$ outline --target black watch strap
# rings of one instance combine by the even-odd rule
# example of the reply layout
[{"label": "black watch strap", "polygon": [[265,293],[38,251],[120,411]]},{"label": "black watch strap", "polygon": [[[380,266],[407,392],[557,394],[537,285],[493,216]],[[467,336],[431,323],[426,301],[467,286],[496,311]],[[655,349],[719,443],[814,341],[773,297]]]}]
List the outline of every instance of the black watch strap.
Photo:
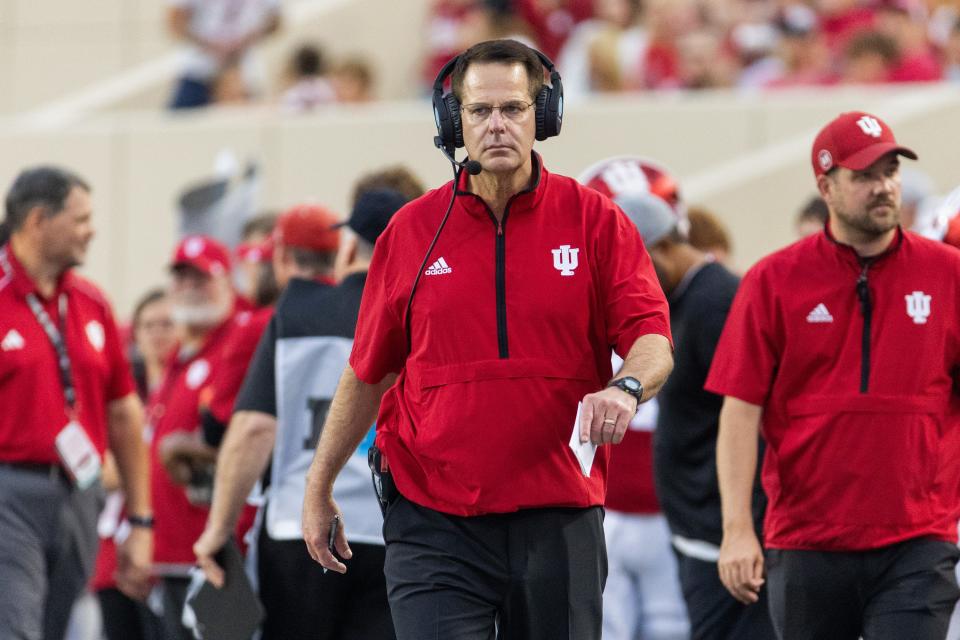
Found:
[{"label": "black watch strap", "polygon": [[608,386],[616,387],[627,393],[636,399],[638,406],[642,402],[643,388],[642,383],[635,378],[627,376],[626,377],[618,378],[611,381]]},{"label": "black watch strap", "polygon": [[149,516],[127,515],[126,519],[131,527],[152,528],[154,527],[154,516]]}]

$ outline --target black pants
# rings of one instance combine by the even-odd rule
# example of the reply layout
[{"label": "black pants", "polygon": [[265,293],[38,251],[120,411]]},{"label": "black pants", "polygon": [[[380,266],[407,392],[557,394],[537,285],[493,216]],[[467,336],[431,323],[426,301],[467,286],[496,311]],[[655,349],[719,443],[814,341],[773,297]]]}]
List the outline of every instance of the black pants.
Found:
[{"label": "black pants", "polygon": [[97,595],[102,613],[103,627],[103,632],[107,640],[162,640],[163,635],[159,620],[154,615],[144,604],[128,597],[114,587],[98,591]]},{"label": "black pants", "polygon": [[861,636],[865,640],[897,639],[926,640],[942,640],[946,634],[951,614],[960,594],[954,572],[959,554],[956,544],[936,540],[920,538],[873,550],[858,552],[835,552],[767,550],[766,559],[771,616],[779,637],[783,640],[855,640]]},{"label": "black pants", "polygon": [[758,602],[750,605],[743,605],[726,590],[719,578],[717,563],[700,560],[677,553],[679,577],[691,624],[691,640],[772,640],[776,637],[769,613],[767,602],[767,588],[762,588]]},{"label": "black pants", "polygon": [[573,509],[529,509],[514,513],[471,517],[455,517],[422,507],[400,497],[388,506],[383,532],[387,544],[385,569],[390,604],[399,640],[585,640],[600,640],[602,621],[602,592],[608,571],[601,508]]},{"label": "black pants", "polygon": [[379,545],[351,543],[352,558],[346,562],[347,573],[342,575],[335,572],[323,573],[322,567],[311,559],[303,540],[272,540],[263,529],[258,538],[258,568],[261,600],[266,610],[262,640],[390,640],[395,637],[386,595],[384,575],[384,547]]}]

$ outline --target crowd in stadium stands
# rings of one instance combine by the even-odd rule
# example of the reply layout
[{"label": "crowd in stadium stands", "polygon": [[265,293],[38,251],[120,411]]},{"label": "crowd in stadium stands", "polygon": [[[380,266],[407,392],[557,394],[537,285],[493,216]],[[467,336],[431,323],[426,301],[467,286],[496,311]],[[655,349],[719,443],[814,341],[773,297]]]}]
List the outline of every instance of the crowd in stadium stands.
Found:
[{"label": "crowd in stadium stands", "polygon": [[763,89],[855,83],[922,82],[960,78],[960,3],[946,0],[436,0],[427,24],[427,54],[423,69],[423,84],[429,86],[443,62],[472,43],[495,37],[513,37],[541,49],[562,68],[566,97],[575,99],[586,94],[671,89],[703,89],[724,87]]}]

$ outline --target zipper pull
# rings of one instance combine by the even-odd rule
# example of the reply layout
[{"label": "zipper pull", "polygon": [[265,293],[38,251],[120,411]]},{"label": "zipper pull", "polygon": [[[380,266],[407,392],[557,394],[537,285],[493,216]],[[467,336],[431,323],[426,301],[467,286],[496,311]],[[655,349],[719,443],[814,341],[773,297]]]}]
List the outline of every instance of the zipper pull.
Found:
[{"label": "zipper pull", "polygon": [[869,268],[869,264],[863,266],[863,268],[858,278],[856,285],[858,297],[861,303],[861,309],[865,312],[870,308],[870,299],[867,272]]},{"label": "zipper pull", "polygon": [[497,224],[497,235],[499,236],[503,236],[503,228],[502,221],[498,221]]}]

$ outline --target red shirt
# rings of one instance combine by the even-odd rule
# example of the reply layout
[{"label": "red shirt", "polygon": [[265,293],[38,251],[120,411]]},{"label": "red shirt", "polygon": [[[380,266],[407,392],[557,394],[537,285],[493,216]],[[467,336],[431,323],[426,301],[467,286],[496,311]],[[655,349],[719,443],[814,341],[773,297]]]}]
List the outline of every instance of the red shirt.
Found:
[{"label": "red shirt", "polygon": [[[763,485],[769,499],[764,528],[767,547],[837,551],[877,548],[924,535],[956,542],[958,419],[954,372],[960,361],[960,252],[910,233],[899,233],[892,246],[865,271],[852,248],[837,243],[825,232],[809,237],[760,261],[744,278],[726,322],[705,389],[763,406],[762,431],[768,444],[762,470]],[[861,307],[857,281],[866,272],[871,304],[869,331]]]},{"label": "red shirt", "polygon": [[602,389],[611,377],[611,345],[626,354],[640,336],[652,333],[670,337],[667,305],[637,230],[606,196],[543,169],[534,154],[535,186],[511,198],[500,226],[479,197],[465,192],[459,197],[420,280],[412,310],[412,353],[407,354],[403,320],[411,285],[450,198],[452,184],[430,192],[399,210],[377,243],[364,294],[350,363],[360,380],[374,384],[390,372],[400,372],[397,382],[384,396],[379,412],[377,444],[385,453],[400,492],[411,501],[449,514],[473,515],[547,506],[580,507],[603,504],[609,446],[598,449],[590,478],[583,477],[569,444],[579,400],[586,394]]},{"label": "red shirt", "polygon": [[226,320],[208,335],[199,351],[187,358],[181,358],[178,349],[168,364],[163,381],[152,397],[148,411],[148,418],[150,422],[151,488],[155,520],[155,563],[183,563],[192,564],[195,560],[191,547],[204,529],[208,513],[208,507],[191,504],[187,498],[185,488],[172,482],[159,457],[158,446],[164,437],[175,431],[193,432],[199,428],[201,408],[210,400],[212,383],[218,373],[232,320]]},{"label": "red shirt", "polygon": [[608,486],[605,504],[606,508],[624,513],[645,514],[660,513],[660,506],[655,492],[653,465],[653,432],[656,426],[658,411],[657,400],[653,399],[640,406],[639,411],[630,423],[629,428],[620,444],[610,448],[610,458],[608,472]]},{"label": "red shirt", "polygon": [[57,435],[69,422],[55,348],[25,300],[29,293],[35,293],[53,322],[60,328],[58,302],[62,293],[67,298],[65,341],[71,363],[73,384],[76,391],[75,415],[100,453],[104,452],[107,442],[107,410],[109,403],[133,393],[134,387],[129,368],[110,307],[102,293],[91,283],[70,271],[63,273],[52,298],[44,298],[18,262],[8,244],[0,249],[0,407],[0,462],[56,463],[59,459],[54,444]]},{"label": "red shirt", "polygon": [[224,339],[224,344],[216,378],[214,382],[208,408],[213,417],[221,423],[227,424],[233,411],[234,402],[242,384],[249,365],[262,335],[274,313],[274,308],[270,306],[249,311],[242,311],[235,316],[228,334]]}]

